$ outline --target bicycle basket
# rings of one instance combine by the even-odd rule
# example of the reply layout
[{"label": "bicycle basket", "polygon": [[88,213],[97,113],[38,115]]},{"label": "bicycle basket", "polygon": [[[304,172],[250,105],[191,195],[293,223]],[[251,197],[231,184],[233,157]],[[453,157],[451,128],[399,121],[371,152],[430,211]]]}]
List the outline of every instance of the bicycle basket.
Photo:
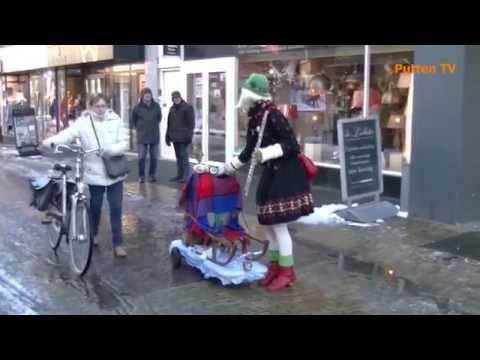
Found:
[{"label": "bicycle basket", "polygon": [[56,182],[50,179],[46,178],[38,178],[30,180],[30,185],[32,192],[32,199],[30,205],[31,206],[40,211],[46,211],[51,203],[56,190],[57,186]]}]

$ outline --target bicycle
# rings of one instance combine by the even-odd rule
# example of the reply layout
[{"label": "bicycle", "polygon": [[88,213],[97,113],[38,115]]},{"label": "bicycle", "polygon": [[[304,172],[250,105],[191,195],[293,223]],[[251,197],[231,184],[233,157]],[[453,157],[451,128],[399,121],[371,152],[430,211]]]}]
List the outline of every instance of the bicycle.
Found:
[{"label": "bicycle", "polygon": [[63,237],[65,237],[66,241],[70,248],[71,264],[72,269],[77,275],[82,276],[86,273],[90,265],[93,249],[93,235],[90,223],[90,210],[88,204],[88,198],[85,192],[86,185],[83,181],[84,167],[84,159],[89,154],[98,153],[98,149],[84,151],[82,147],[78,145],[51,145],[55,149],[54,153],[63,153],[66,151],[72,152],[76,154],[76,160],[74,180],[68,179],[67,173],[73,170],[72,166],[65,164],[56,163],[53,168],[54,171],[60,172],[60,176],[49,176],[52,180],[57,181],[60,186],[60,193],[52,199],[52,203],[50,207],[47,211],[47,218],[50,219],[44,223],[48,226],[49,240],[51,247],[56,254],[58,248]]}]

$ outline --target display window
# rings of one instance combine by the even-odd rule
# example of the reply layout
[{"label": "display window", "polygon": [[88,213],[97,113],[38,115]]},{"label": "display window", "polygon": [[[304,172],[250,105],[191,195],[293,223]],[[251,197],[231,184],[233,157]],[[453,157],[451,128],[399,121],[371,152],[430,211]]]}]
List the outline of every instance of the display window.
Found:
[{"label": "display window", "polygon": [[[320,166],[340,167],[337,127],[338,120],[360,116],[363,114],[365,63],[365,46],[337,45],[339,46],[313,45],[291,51],[275,51],[239,57],[239,87],[252,72],[265,74],[270,79],[273,98],[278,107],[290,121],[295,131],[303,152]],[[406,106],[409,93],[410,79],[406,74],[394,74],[394,65],[398,63],[413,63],[413,48],[392,46],[388,47],[377,46],[372,48],[370,57],[369,92],[369,106],[368,113],[379,117],[382,130],[384,160],[384,170],[401,173],[405,141]],[[239,120],[236,142],[237,152],[245,146],[247,117],[239,110],[238,116]]]},{"label": "display window", "polygon": [[371,62],[370,83],[380,92],[380,105],[377,112],[380,120],[382,135],[382,149],[384,161],[384,169],[388,171],[399,173],[408,156],[408,139],[407,134],[411,117],[408,112],[411,101],[413,83],[412,74],[400,73],[395,73],[395,65],[398,64],[408,65],[413,63],[413,51],[404,51],[392,52],[391,48],[386,50],[379,46],[371,46],[372,51]]},{"label": "display window", "polygon": [[10,136],[14,135],[12,111],[13,107],[21,105],[29,105],[29,90],[28,75],[22,75],[8,75],[4,77],[3,115],[4,121],[6,128],[4,131],[5,135]]},{"label": "display window", "polygon": [[57,129],[57,124],[54,110],[55,106],[56,87],[55,82],[55,73],[52,69],[35,73],[30,74],[30,106],[34,108],[37,121],[40,140],[47,138],[55,134]]},{"label": "display window", "polygon": [[[141,92],[145,86],[146,82],[143,67],[138,65],[124,65],[120,66],[115,66],[107,68],[105,70],[107,82],[107,95],[111,101],[111,107],[122,119],[126,127],[130,127],[130,120],[133,109],[138,103],[141,97]],[[130,129],[130,150],[137,150],[136,133],[135,129]]]},{"label": "display window", "polygon": [[[240,87],[251,72],[265,74],[270,79],[273,98],[278,107],[290,121],[295,130],[299,142],[303,151],[317,163],[339,165],[337,126],[338,120],[355,116],[361,109],[361,104],[359,91],[363,85],[364,63],[364,46],[334,47],[323,48],[319,47],[289,53],[273,52],[268,60],[267,55],[240,57],[239,73]],[[246,115],[240,112],[239,119],[238,145],[242,147],[245,143]],[[259,57],[263,61],[254,61]]]}]

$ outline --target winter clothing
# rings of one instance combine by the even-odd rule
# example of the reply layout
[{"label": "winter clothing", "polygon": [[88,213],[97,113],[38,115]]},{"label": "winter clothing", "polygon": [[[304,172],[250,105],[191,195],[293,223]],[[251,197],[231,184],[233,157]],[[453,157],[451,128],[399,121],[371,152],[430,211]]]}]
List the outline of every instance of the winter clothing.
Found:
[{"label": "winter clothing", "polygon": [[[244,110],[246,104],[250,104],[248,113],[249,119],[247,134],[247,143],[244,149],[238,157],[225,164],[225,173],[232,173],[247,163],[253,155],[264,167],[257,190],[256,200],[258,220],[265,228],[265,234],[269,243],[269,253],[270,263],[267,274],[261,284],[271,291],[281,290],[292,285],[296,280],[295,274],[293,270],[293,257],[292,240],[288,230],[287,223],[313,212],[313,198],[310,191],[310,186],[303,167],[299,159],[300,148],[293,131],[288,121],[280,111],[268,100],[258,100],[259,94],[269,95],[266,81],[253,73],[242,90],[240,105]],[[259,149],[255,149],[263,120],[266,115],[266,121],[263,136]]]},{"label": "winter clothing", "polygon": [[239,157],[233,157],[232,160],[224,165],[223,172],[228,175],[232,175],[233,174],[243,166],[246,165],[237,158]]},{"label": "winter clothing", "polygon": [[189,143],[179,142],[174,142],[174,146],[177,162],[177,176],[178,180],[186,180],[190,176],[191,172],[189,161],[189,156],[188,151]]},{"label": "winter clothing", "polygon": [[286,224],[276,224],[278,225],[265,226],[265,233],[266,237],[269,242],[269,258],[270,264],[268,268],[267,274],[264,279],[260,284],[261,286],[265,286],[270,290],[279,290],[292,285],[296,279],[293,270],[293,256],[292,241]]},{"label": "winter clothing", "polygon": [[157,164],[159,148],[159,144],[138,144],[138,150],[139,172],[139,178],[145,178],[145,168],[147,153],[149,153],[150,158],[149,175],[152,179],[156,176]]},{"label": "winter clothing", "polygon": [[271,145],[267,147],[259,149],[258,154],[256,155],[259,161],[259,162],[263,163],[269,160],[272,160],[283,156],[283,151],[281,146],[278,142],[277,144]]},{"label": "winter clothing", "polygon": [[166,138],[166,142],[169,146],[173,141],[175,150],[177,162],[177,175],[175,179],[182,181],[185,181],[191,173],[189,162],[188,148],[192,141],[194,128],[195,128],[195,120],[193,107],[184,101],[179,104],[174,104],[171,108],[168,117],[168,125]]},{"label": "winter clothing", "polygon": [[193,133],[195,126],[195,120],[193,107],[182,100],[180,104],[172,106],[169,113],[168,118],[168,124],[166,137],[166,141],[167,145],[172,142],[187,143],[191,143],[193,137]]},{"label": "winter clothing", "polygon": [[122,244],[122,212],[123,190],[123,181],[107,186],[97,186],[93,185],[89,186],[90,196],[90,205],[92,221],[92,228],[95,238],[98,234],[99,226],[101,218],[101,213],[104,195],[106,191],[109,205],[112,236],[112,242],[114,248]]},{"label": "winter clothing", "polygon": [[131,127],[136,129],[137,133],[137,144],[152,144],[156,145],[159,144],[160,134],[160,129],[159,125],[161,121],[162,115],[161,109],[158,103],[152,100],[151,104],[147,106],[142,99],[135,107],[133,110],[131,118]]},{"label": "winter clothing", "polygon": [[[86,111],[68,128],[62,131],[58,134],[43,141],[43,146],[50,147],[52,143],[56,145],[63,144],[69,144],[79,137],[82,147],[86,150],[98,149],[98,145],[89,115],[93,120],[96,132],[97,132],[101,147],[106,155],[112,156],[124,154],[128,151],[129,139],[128,129],[124,127],[122,119],[111,110],[107,110],[103,120],[98,119],[95,115]],[[85,167],[84,180],[89,185],[109,186],[116,183],[124,180],[127,176],[111,179],[107,174],[102,158],[98,155],[94,154],[90,154],[85,159]]]},{"label": "winter clothing", "polygon": [[273,280],[277,277],[279,269],[278,263],[274,262],[271,262],[268,267],[268,269],[264,279],[261,282],[260,280],[260,285],[263,286],[267,286],[271,284]]},{"label": "winter clothing", "polygon": [[[264,159],[263,170],[257,191],[257,213],[260,225],[269,225],[294,221],[313,212],[313,198],[310,191],[310,186],[303,167],[298,158],[300,148],[288,120],[269,102],[259,102],[249,112],[250,117],[247,136],[247,145],[237,159],[229,163],[240,162],[244,165],[251,157],[258,138],[258,134],[264,112],[268,110],[269,112],[261,146]],[[282,155],[278,157],[281,151]]]},{"label": "winter clothing", "polygon": [[296,280],[296,276],[293,267],[279,267],[278,272],[277,270],[277,275],[271,283],[267,287],[268,290],[273,291],[277,291],[282,290],[293,285]]},{"label": "winter clothing", "polygon": [[243,87],[248,90],[261,97],[266,98],[270,98],[271,96],[269,91],[270,87],[269,81],[263,74],[258,74],[252,73],[246,81]]}]

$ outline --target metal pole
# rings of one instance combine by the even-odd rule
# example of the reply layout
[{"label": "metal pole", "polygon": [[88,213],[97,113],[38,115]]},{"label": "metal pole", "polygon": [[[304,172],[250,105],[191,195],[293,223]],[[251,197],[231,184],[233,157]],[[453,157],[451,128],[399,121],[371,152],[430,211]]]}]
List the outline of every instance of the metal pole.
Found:
[{"label": "metal pole", "polygon": [[364,71],[364,90],[363,88],[364,93],[363,106],[363,116],[365,119],[368,115],[369,114],[369,110],[370,76],[370,47],[369,45],[365,45],[365,55],[364,64],[365,62]]}]

